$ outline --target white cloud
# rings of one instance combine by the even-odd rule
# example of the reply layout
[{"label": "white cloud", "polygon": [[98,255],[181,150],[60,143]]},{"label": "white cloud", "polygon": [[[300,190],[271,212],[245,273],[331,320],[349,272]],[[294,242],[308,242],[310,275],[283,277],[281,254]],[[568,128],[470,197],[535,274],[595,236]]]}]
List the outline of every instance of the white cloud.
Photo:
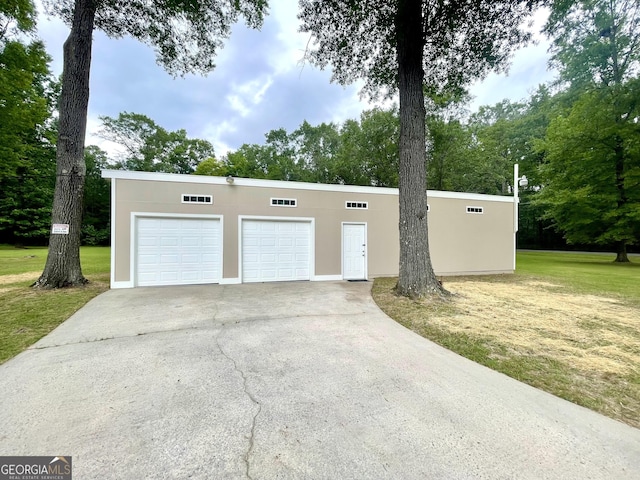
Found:
[{"label": "white cloud", "polygon": [[114,159],[118,158],[125,153],[125,149],[119,144],[100,138],[97,134],[100,129],[102,124],[97,117],[89,116],[87,122],[87,132],[85,142],[86,145],[96,145],[107,153],[109,157]]},{"label": "white cloud", "polygon": [[237,127],[228,121],[223,121],[219,124],[209,123],[204,125],[202,130],[203,136],[209,140],[213,144],[216,157],[219,158],[238,147],[232,147],[222,140],[222,138],[225,134],[237,132]]},{"label": "white cloud", "polygon": [[299,32],[299,21],[297,17],[298,7],[296,0],[282,0],[277,2],[272,2],[270,15],[274,20],[278,26],[278,32],[276,37],[279,41],[282,48],[278,55],[271,58],[271,65],[273,65],[277,73],[282,73],[296,70],[302,75],[305,65],[303,62],[305,52],[309,38],[308,34]]},{"label": "white cloud", "polygon": [[[309,40],[308,35],[298,32],[297,0],[271,1],[270,13],[261,31],[250,30],[241,24],[234,26],[232,36],[217,57],[217,69],[205,77],[188,75],[183,79],[173,79],[155,64],[152,49],[130,39],[113,40],[98,32],[94,36],[89,114],[88,142],[98,144],[111,151],[114,147],[95,137],[94,133],[99,127],[98,115],[116,116],[123,111],[145,114],[168,130],[185,129],[190,137],[203,138],[213,142],[218,157],[246,143],[262,143],[268,130],[283,128],[293,132],[305,119],[314,125],[323,122],[343,123],[348,118],[357,119],[362,111],[376,105],[358,96],[362,82],[346,87],[330,84],[330,71],[321,71],[309,64],[300,64]],[[472,91],[477,97],[473,109],[482,104],[493,104],[505,97],[517,100],[526,97],[530,90],[551,78],[552,74],[546,71],[546,44],[541,43],[516,54],[509,77],[492,75],[485,81],[473,86]],[[53,58],[52,68],[57,75],[62,72],[62,45],[68,34],[68,28],[59,20],[40,16],[39,33]],[[542,24],[537,20],[535,28]]]},{"label": "white cloud", "polygon": [[263,100],[265,95],[269,88],[273,83],[272,76],[265,78],[254,79],[237,86],[232,86],[232,93],[227,96],[227,100],[233,110],[239,113],[242,117],[246,117],[253,111],[254,107],[260,104]]},{"label": "white cloud", "polygon": [[247,117],[252,110],[248,107],[240,96],[236,94],[229,94],[226,98],[233,111],[237,113],[242,117]]}]

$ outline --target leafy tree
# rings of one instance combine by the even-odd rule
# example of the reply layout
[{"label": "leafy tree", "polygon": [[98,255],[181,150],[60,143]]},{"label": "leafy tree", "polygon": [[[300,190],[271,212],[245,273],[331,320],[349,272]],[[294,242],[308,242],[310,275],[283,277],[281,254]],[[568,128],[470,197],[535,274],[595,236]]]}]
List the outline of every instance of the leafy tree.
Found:
[{"label": "leafy tree", "polygon": [[433,92],[427,91],[427,102],[428,110],[426,119],[427,131],[427,183],[430,189],[484,193],[495,193],[492,178],[486,174],[486,166],[491,163],[487,161],[486,156],[480,153],[481,147],[472,130],[461,121],[467,114],[464,106],[469,100],[468,95],[444,95]]},{"label": "leafy tree", "polygon": [[559,2],[555,5],[546,28],[553,37],[553,60],[560,71],[561,79],[569,84],[575,101],[568,114],[552,122],[542,148],[549,161],[541,168],[545,183],[538,202],[547,209],[547,215],[570,243],[599,244],[616,244],[617,262],[627,262],[627,246],[638,241],[640,151],[638,150],[640,81],[637,77],[640,66],[640,9],[637,3],[621,0],[583,0],[572,2]]},{"label": "leafy tree", "polygon": [[291,134],[290,140],[293,144],[296,153],[295,162],[299,167],[305,171],[305,181],[320,183],[337,183],[334,166],[339,143],[339,131],[334,123],[322,123],[317,126],[312,126],[305,120],[301,126]]},{"label": "leafy tree", "polygon": [[206,174],[224,176],[231,176],[243,178],[251,178],[292,181],[302,181],[302,168],[295,163],[295,152],[289,141],[289,137],[284,129],[271,130],[267,135],[267,144],[263,145],[251,144],[243,144],[236,152],[230,152],[219,161],[207,163],[201,168],[196,169],[196,174]]},{"label": "leafy tree", "polygon": [[637,76],[640,57],[640,8],[637,1],[629,0],[556,0],[545,28],[546,33],[553,39],[551,64],[560,71],[560,79],[578,90],[595,84],[608,87],[619,85],[624,81]]},{"label": "leafy tree", "polygon": [[399,91],[400,109],[399,166],[400,212],[400,259],[397,291],[404,296],[419,297],[432,293],[445,293],[434,274],[429,254],[427,220],[427,210],[425,106],[424,90],[457,93],[468,83],[503,65],[514,48],[530,38],[520,27],[538,1],[506,1],[472,0],[457,2],[445,2],[433,0],[399,0],[392,2],[377,0],[356,0],[348,2],[337,0],[300,0],[302,30],[311,33],[315,41],[307,55],[310,60],[321,67],[332,66],[333,79],[344,84],[361,78],[365,80],[365,91],[371,94]]},{"label": "leafy tree", "polygon": [[[299,155],[296,153],[300,145],[295,144],[293,135],[289,135],[284,128],[273,130],[266,134],[266,145],[257,151],[253,161],[259,162],[265,174],[265,178],[276,180],[297,181],[309,180],[304,178],[304,173],[306,165],[298,160]],[[257,150],[258,146],[252,146]]]},{"label": "leafy tree", "polygon": [[50,228],[51,206],[55,181],[55,151],[52,145],[35,142],[25,150],[26,156],[15,169],[11,176],[7,176],[0,180],[0,237],[3,243],[12,243],[17,245],[32,244],[40,244],[48,238]]},{"label": "leafy tree", "polygon": [[89,93],[89,79],[93,32],[96,27],[112,37],[128,35],[154,47],[158,62],[171,73],[208,72],[214,68],[213,60],[224,39],[229,36],[231,27],[242,16],[251,27],[260,27],[267,5],[266,0],[248,0],[228,2],[219,0],[187,1],[183,0],[169,0],[161,2],[142,0],[45,0],[50,11],[65,20],[72,29],[64,45],[64,63],[59,113],[60,123],[57,144],[57,178],[52,213],[52,223],[70,224],[69,235],[50,235],[49,252],[44,270],[35,285],[39,287],[52,288],[86,284],[81,268],[79,252],[86,166],[84,162],[84,151]]},{"label": "leafy tree", "polygon": [[358,157],[364,166],[364,172],[367,181],[366,185],[386,187],[398,187],[398,174],[399,154],[398,145],[400,129],[397,107],[386,110],[377,108],[362,113],[360,119],[361,132]]},{"label": "leafy tree", "polygon": [[[268,155],[264,146],[253,144],[243,144],[237,151],[228,153],[225,163],[226,169],[226,175],[243,178],[256,178],[263,179],[267,177],[268,171]],[[282,179],[280,178],[272,178],[275,179]]]},{"label": "leafy tree", "polygon": [[[467,192],[490,193],[485,190],[492,190],[486,186],[486,172],[480,172],[478,167],[485,167],[489,162],[478,161],[484,158],[480,153],[470,130],[457,119],[446,120],[441,118],[432,118],[428,121],[429,143],[427,174],[427,183],[432,190],[463,191]],[[488,183],[493,183],[491,178]]]},{"label": "leafy tree", "polygon": [[47,54],[43,43],[39,41],[32,41],[28,44],[24,43],[25,34],[29,34],[35,28],[35,10],[32,0],[7,0],[0,3],[0,159],[0,181],[15,175],[16,169],[21,167],[26,158],[26,153],[33,144],[38,128],[43,127],[51,114],[47,94],[48,86],[51,82],[51,76],[48,65],[50,58]]},{"label": "leafy tree", "polygon": [[49,58],[41,42],[33,42],[28,46],[14,39],[0,44],[0,155],[2,159],[0,166],[0,179],[14,175],[16,170],[26,158],[28,151],[39,132],[51,115],[47,94],[51,77],[48,67]]},{"label": "leafy tree", "polygon": [[51,135],[55,127],[52,116],[56,100],[56,85],[48,66],[50,60],[41,41],[35,40],[23,43],[34,26],[35,11],[32,2],[23,0],[12,0],[0,3],[0,159],[0,241],[18,244],[43,242],[49,231],[52,194],[55,177],[55,161]]},{"label": "leafy tree", "polygon": [[620,115],[620,107],[625,103],[628,108],[627,115],[636,118],[640,117],[640,80],[626,83],[624,89],[619,89],[614,99],[610,90],[596,90],[583,94],[573,107],[569,115],[556,118],[551,122],[544,145],[548,162],[542,166],[544,185],[536,201],[545,208],[546,216],[562,232],[569,243],[586,244],[617,245],[617,262],[628,262],[627,246],[638,242],[640,237],[640,125],[636,122],[616,122]]},{"label": "leafy tree", "polygon": [[237,151],[229,153],[220,160],[208,159],[199,164],[195,171],[196,174],[224,176],[228,175],[249,178],[265,178],[277,180],[384,186],[397,186],[397,165],[398,117],[395,109],[387,110],[376,109],[362,112],[360,122],[348,119],[341,128],[331,122],[313,126],[306,121],[290,134],[283,128],[272,130],[265,135],[265,145],[243,144]]},{"label": "leafy tree", "polygon": [[352,185],[370,185],[370,178],[368,170],[368,160],[363,148],[366,144],[364,135],[362,131],[361,124],[355,120],[351,119],[345,121],[340,130],[340,143],[336,154],[335,173],[338,183]]},{"label": "leafy tree", "polygon": [[122,146],[125,152],[114,168],[127,170],[189,174],[194,172],[196,167],[201,161],[214,156],[214,149],[210,142],[204,140],[187,138],[185,130],[170,132],[158,125],[151,119],[144,115],[125,112],[119,114],[118,119],[101,115],[102,128],[98,136]]},{"label": "leafy tree", "polygon": [[90,145],[85,148],[85,161],[87,168],[83,207],[82,236],[82,243],[86,245],[108,245],[110,237],[110,186],[106,179],[102,178],[101,171],[110,167],[107,153],[96,146]]},{"label": "leafy tree", "polygon": [[215,176],[226,176],[230,175],[229,171],[226,164],[226,157],[220,160],[219,160],[214,157],[210,157],[200,162],[199,162],[195,169],[194,174],[198,175]]},{"label": "leafy tree", "polygon": [[477,169],[482,179],[479,183],[482,193],[499,194],[507,194],[512,187],[513,167],[515,163],[522,163],[528,153],[528,142],[532,137],[525,120],[528,114],[528,104],[521,102],[512,102],[507,99],[494,105],[480,107],[479,111],[471,116],[470,125],[470,131],[476,143],[475,153],[480,164]]},{"label": "leafy tree", "polygon": [[35,28],[35,21],[36,13],[34,3],[30,0],[3,0],[0,4],[0,42],[4,41],[8,38],[15,37],[16,34],[30,32]]}]

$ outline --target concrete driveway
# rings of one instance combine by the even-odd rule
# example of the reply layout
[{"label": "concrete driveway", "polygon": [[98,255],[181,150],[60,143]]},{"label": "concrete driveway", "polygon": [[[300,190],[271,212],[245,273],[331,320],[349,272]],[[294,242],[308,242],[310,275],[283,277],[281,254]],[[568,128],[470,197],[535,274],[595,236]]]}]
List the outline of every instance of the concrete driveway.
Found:
[{"label": "concrete driveway", "polygon": [[171,479],[524,479],[637,479],[640,473],[640,431],[559,399],[459,357],[406,330],[382,314],[370,298],[370,283],[335,282],[176,287],[109,291],[94,300],[32,348],[0,367],[0,455],[73,455],[74,479],[164,478]]}]

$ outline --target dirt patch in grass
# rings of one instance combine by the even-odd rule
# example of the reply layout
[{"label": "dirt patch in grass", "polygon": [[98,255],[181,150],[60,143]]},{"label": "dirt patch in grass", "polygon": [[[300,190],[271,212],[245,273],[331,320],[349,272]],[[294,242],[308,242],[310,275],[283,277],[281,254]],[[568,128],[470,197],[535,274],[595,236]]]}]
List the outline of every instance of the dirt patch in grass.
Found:
[{"label": "dirt patch in grass", "polygon": [[476,335],[491,335],[520,349],[534,351],[538,354],[551,355],[558,360],[574,364],[578,368],[595,369],[604,373],[627,374],[640,364],[640,335],[637,331],[640,313],[637,309],[628,307],[611,298],[548,291],[528,281],[520,285],[495,283],[491,284],[474,281],[447,283],[448,289],[457,295],[454,301],[458,311],[450,317],[435,316],[431,321],[452,331],[462,331]]},{"label": "dirt patch in grass", "polygon": [[39,277],[41,273],[39,270],[34,272],[28,272],[17,274],[8,275],[4,275],[0,276],[0,285],[7,285],[22,282],[31,281],[35,282]]},{"label": "dirt patch in grass", "polygon": [[418,302],[398,297],[393,293],[394,279],[377,279],[374,288],[374,297],[379,306],[392,318],[420,334],[471,359],[574,402],[640,428],[640,309],[629,302],[613,297],[577,294],[558,284],[515,276],[498,277],[466,277],[445,279],[445,287],[454,294],[450,301],[431,300]]}]

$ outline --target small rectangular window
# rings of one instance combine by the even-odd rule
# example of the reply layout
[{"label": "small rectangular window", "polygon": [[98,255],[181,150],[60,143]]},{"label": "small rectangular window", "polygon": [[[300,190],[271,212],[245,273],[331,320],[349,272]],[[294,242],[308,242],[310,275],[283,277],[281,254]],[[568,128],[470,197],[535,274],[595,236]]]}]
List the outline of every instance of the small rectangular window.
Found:
[{"label": "small rectangular window", "polygon": [[213,202],[213,197],[210,195],[188,194],[182,194],[182,203],[210,204],[211,205]]},{"label": "small rectangular window", "polygon": [[467,206],[466,209],[466,213],[475,214],[483,214],[483,207],[473,206]]},{"label": "small rectangular window", "polygon": [[368,202],[364,202],[360,201],[361,202],[355,201],[347,201],[346,204],[346,208],[349,209],[368,209]]},{"label": "small rectangular window", "polygon": [[296,207],[297,205],[297,201],[296,199],[276,198],[271,198],[271,206],[290,207]]},{"label": "small rectangular window", "polygon": [[431,205],[427,204],[427,212],[430,212],[430,206]]}]

